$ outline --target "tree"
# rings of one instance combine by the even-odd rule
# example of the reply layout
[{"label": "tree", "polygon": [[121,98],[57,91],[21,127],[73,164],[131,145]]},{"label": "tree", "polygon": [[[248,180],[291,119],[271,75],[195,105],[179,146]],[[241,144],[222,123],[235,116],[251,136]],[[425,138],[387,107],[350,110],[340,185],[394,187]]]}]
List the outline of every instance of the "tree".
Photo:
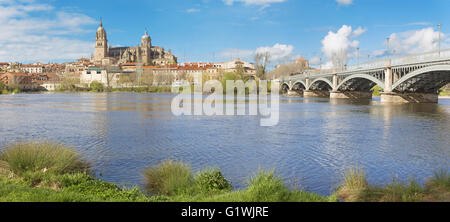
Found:
[{"label": "tree", "polygon": [[255,57],[254,57],[256,69],[256,76],[260,79],[265,79],[266,70],[270,59],[270,53],[268,52],[265,52],[261,53],[256,53]]},{"label": "tree", "polygon": [[79,78],[63,77],[61,80],[60,85],[58,90],[63,91],[75,91],[77,89],[77,85],[80,83],[80,79]]},{"label": "tree", "polygon": [[97,92],[103,92],[104,90],[104,84],[100,82],[96,81],[92,81],[94,82],[91,82],[90,87],[90,91]]},{"label": "tree", "polygon": [[241,63],[237,64],[235,70],[236,70],[235,73],[238,78],[243,79],[244,79],[245,74],[245,70],[243,65],[244,64]]}]

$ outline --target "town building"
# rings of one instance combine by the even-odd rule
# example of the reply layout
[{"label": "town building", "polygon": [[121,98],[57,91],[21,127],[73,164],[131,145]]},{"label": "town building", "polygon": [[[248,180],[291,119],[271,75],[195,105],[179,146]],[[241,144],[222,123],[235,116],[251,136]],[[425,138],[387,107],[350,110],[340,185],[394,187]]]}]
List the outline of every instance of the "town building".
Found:
[{"label": "town building", "polygon": [[32,77],[24,73],[14,72],[8,72],[0,74],[0,82],[7,86],[20,87],[18,88],[27,90],[32,89],[38,88],[37,87],[37,85],[33,84],[33,82]]},{"label": "town building", "polygon": [[0,72],[3,72],[7,70],[10,64],[5,62],[0,62]]},{"label": "town building", "polygon": [[21,67],[21,71],[25,73],[44,73],[45,69],[45,66],[43,64],[39,63],[34,63],[36,64],[22,64]]},{"label": "town building", "polygon": [[232,60],[220,63],[214,63],[214,67],[224,72],[236,72],[239,70],[238,69],[242,68],[245,74],[250,75],[255,75],[256,73],[256,69],[254,64],[244,61],[240,59],[232,59]]},{"label": "town building", "polygon": [[112,88],[116,88],[120,85],[118,83],[120,79],[121,71],[116,67],[101,67],[93,66],[84,71],[82,71],[80,78],[80,85],[84,85],[89,87],[91,83],[95,81],[101,83],[105,86],[112,87]]}]

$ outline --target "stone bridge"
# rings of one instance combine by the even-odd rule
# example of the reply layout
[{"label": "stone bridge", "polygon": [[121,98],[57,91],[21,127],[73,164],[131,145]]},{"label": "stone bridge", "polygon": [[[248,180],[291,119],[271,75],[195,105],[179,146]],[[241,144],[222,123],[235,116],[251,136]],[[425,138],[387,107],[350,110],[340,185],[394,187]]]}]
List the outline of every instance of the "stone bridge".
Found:
[{"label": "stone bridge", "polygon": [[282,90],[289,94],[303,94],[304,97],[322,97],[354,99],[368,99],[372,98],[372,88],[377,85],[382,88],[381,102],[427,102],[436,103],[438,100],[439,89],[450,83],[450,50],[443,51],[427,53],[387,59],[356,65],[349,66],[340,71],[332,70],[310,71],[296,74],[279,79]]}]

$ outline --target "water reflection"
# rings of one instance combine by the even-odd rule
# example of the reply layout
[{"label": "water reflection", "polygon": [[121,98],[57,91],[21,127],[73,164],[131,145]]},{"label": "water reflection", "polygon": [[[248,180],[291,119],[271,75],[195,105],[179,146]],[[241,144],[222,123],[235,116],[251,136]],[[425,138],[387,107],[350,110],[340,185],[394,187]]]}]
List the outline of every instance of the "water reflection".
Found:
[{"label": "water reflection", "polygon": [[[97,174],[107,180],[121,184],[142,184],[141,172],[146,167],[170,158],[187,162],[196,170],[205,167],[219,167],[238,189],[244,187],[248,178],[260,168],[273,169],[288,181],[322,194],[329,194],[337,184],[343,171],[352,166],[359,166],[365,169],[370,182],[381,184],[389,183],[395,173],[400,179],[415,178],[419,180],[432,175],[435,170],[449,168],[450,140],[450,100],[441,100],[439,104],[417,104],[389,105],[381,104],[378,99],[361,101],[333,100],[321,98],[283,97],[280,103],[280,123],[275,127],[259,127],[260,116],[192,116],[176,117],[171,114],[170,106],[173,95],[120,93],[104,94],[82,94],[25,94],[0,96],[0,147],[17,140],[48,139],[73,145],[93,163]],[[246,104],[234,104],[240,109],[244,109]]]}]

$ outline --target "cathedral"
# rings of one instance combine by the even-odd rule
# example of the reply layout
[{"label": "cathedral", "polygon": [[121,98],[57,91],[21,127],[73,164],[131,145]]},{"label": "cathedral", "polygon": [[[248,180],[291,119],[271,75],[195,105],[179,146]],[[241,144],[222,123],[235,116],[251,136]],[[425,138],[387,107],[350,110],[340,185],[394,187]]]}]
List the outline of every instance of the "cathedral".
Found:
[{"label": "cathedral", "polygon": [[95,54],[92,59],[93,59],[95,63],[100,63],[103,65],[108,65],[130,63],[139,63],[145,65],[160,65],[177,64],[177,58],[172,54],[170,50],[167,53],[162,47],[152,46],[151,39],[147,32],[142,36],[140,46],[132,47],[112,47],[108,46],[108,42],[106,32],[101,21],[96,33]]}]

